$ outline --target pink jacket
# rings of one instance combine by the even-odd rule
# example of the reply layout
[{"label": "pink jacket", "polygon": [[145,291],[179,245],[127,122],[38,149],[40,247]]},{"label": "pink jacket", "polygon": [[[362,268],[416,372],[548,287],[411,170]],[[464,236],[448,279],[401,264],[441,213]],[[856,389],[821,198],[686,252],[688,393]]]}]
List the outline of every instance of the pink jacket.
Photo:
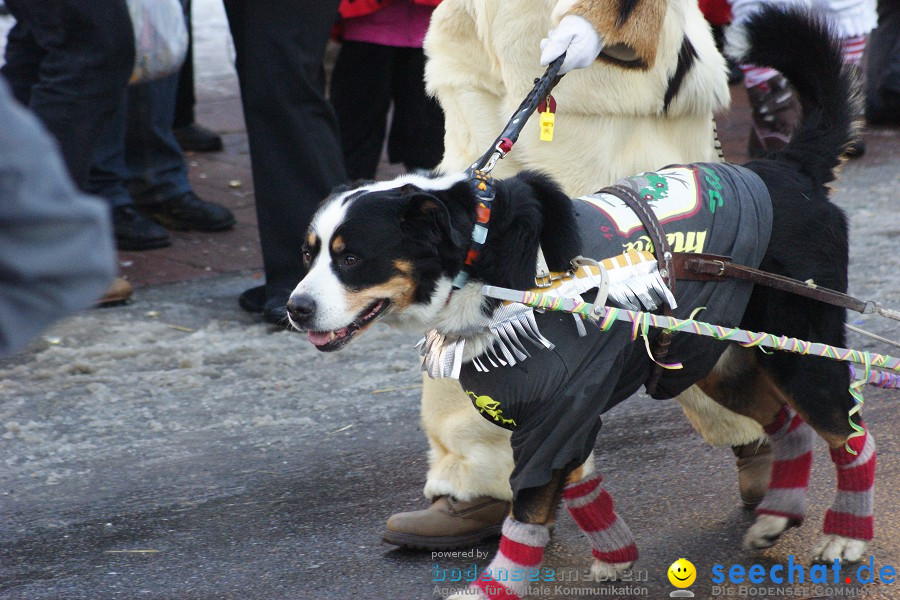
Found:
[{"label": "pink jacket", "polygon": [[429,24],[433,9],[442,0],[342,0],[340,7],[341,18],[339,26],[341,40],[364,42],[387,46],[420,48]]},{"label": "pink jacket", "polygon": [[[379,10],[390,4],[392,0],[342,0],[339,7],[340,16],[344,19],[358,17],[370,14]],[[412,0],[414,4],[435,7],[443,0]]]}]

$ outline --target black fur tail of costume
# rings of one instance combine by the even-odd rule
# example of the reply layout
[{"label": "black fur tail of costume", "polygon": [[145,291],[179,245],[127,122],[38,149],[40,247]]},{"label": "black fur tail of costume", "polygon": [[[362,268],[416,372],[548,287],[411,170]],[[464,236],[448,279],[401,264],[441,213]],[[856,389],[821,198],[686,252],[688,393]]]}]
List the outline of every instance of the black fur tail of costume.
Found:
[{"label": "black fur tail of costume", "polygon": [[[846,293],[849,252],[847,219],[840,208],[829,201],[826,184],[835,179],[835,170],[853,133],[852,122],[856,112],[851,74],[844,69],[840,44],[824,22],[804,11],[764,8],[746,24],[744,34],[749,45],[740,58],[742,62],[772,67],[781,71],[797,91],[803,110],[801,123],[788,144],[765,159],[744,164],[763,180],[772,200],[773,218],[769,245],[759,269]],[[842,436],[852,433],[846,417],[855,400],[847,392],[851,375],[845,364],[815,357],[777,354],[756,359],[773,373],[782,390],[796,402],[805,420],[819,430]],[[763,286],[755,286],[740,326],[746,329],[814,341],[840,347],[845,346],[846,309]]]},{"label": "black fur tail of costume", "polygon": [[742,63],[766,66],[779,70],[797,91],[803,110],[803,120],[787,146],[769,156],[775,160],[793,163],[817,185],[824,185],[834,179],[834,170],[841,162],[840,157],[852,139],[854,115],[858,113],[852,73],[844,67],[840,41],[825,21],[803,10],[770,7],[758,11],[744,26],[745,48],[734,48],[742,53],[739,59]]}]

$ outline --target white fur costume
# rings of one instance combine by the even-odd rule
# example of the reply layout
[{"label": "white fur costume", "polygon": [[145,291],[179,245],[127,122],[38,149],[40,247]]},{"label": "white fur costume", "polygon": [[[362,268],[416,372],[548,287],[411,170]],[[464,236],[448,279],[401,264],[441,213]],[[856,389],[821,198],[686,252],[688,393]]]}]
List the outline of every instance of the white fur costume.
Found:
[{"label": "white fur costume", "polygon": [[[539,142],[537,117],[530,119],[512,152],[492,172],[499,179],[530,167],[551,174],[572,197],[593,192],[623,177],[677,162],[716,161],[712,113],[726,107],[729,99],[725,67],[695,0],[639,0],[624,27],[615,27],[618,0],[444,0],[434,13],[425,42],[427,87],[438,99],[446,114],[445,155],[440,170],[461,171],[488,149],[543,69],[539,64],[541,38],[567,14],[577,14],[589,20],[604,39],[612,57],[637,58],[646,68],[624,68],[604,59],[565,75],[552,93],[557,102],[554,141]],[[424,492],[427,497],[449,494],[466,501],[482,495],[510,500],[509,476],[513,467],[508,431],[490,424],[478,414],[456,380],[432,380],[425,376],[421,418],[430,443],[430,467]],[[738,445],[758,439],[764,434],[756,422],[727,411],[692,387],[679,398],[691,421],[713,445]],[[664,99],[678,68],[686,37],[696,54],[675,95],[666,106]],[[616,44],[628,46],[624,54]]]}]

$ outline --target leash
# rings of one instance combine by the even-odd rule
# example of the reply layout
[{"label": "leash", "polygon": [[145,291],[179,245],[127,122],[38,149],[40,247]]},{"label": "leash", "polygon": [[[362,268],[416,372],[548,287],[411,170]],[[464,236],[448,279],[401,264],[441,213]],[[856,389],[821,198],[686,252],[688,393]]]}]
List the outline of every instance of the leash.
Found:
[{"label": "leash", "polygon": [[[454,279],[452,286],[454,291],[461,289],[468,281],[473,267],[479,258],[488,233],[493,200],[495,196],[493,181],[490,174],[497,162],[508,154],[517,140],[526,122],[560,79],[559,70],[567,54],[563,53],[549,64],[543,75],[535,80],[533,88],[520,104],[490,149],[471,165],[466,171],[470,184],[478,201],[476,209],[476,222],[473,227],[470,244],[463,266]],[[538,247],[538,276],[550,275],[540,247]]]},{"label": "leash", "polygon": [[795,279],[771,273],[743,265],[732,263],[730,258],[716,255],[691,253],[674,253],[675,275],[677,279],[701,281],[715,281],[730,277],[744,280],[815,300],[821,302],[848,309],[864,314],[877,314],[890,319],[900,321],[900,311],[888,308],[877,302],[860,300],[846,294]]}]

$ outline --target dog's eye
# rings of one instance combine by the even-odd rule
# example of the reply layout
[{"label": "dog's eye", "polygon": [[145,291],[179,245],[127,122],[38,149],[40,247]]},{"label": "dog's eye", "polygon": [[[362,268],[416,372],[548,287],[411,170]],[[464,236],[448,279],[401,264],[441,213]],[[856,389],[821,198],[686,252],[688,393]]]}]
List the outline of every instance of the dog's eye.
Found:
[{"label": "dog's eye", "polygon": [[302,257],[304,264],[308,265],[311,263],[312,255],[310,251],[308,250],[303,250],[302,253]]},{"label": "dog's eye", "polygon": [[357,264],[358,260],[357,256],[351,255],[347,255],[343,257],[341,262],[342,266],[351,267]]}]

